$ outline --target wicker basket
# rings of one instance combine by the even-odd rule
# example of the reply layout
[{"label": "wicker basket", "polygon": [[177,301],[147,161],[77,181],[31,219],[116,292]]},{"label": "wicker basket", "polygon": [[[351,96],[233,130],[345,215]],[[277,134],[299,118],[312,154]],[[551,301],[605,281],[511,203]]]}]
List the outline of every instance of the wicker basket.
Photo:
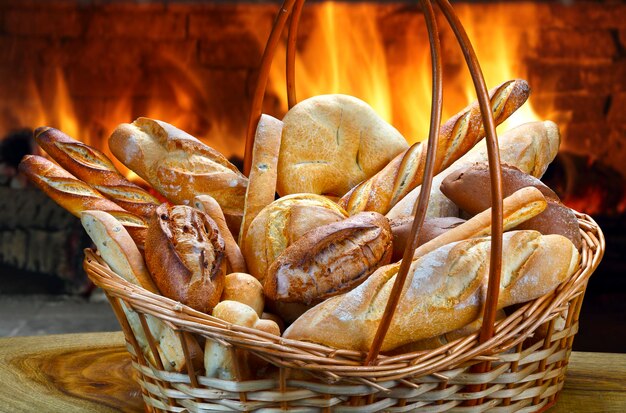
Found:
[{"label": "wicker basket", "polygon": [[[436,349],[390,356],[378,354],[377,341],[383,342],[386,327],[384,319],[369,353],[334,349],[321,345],[286,339],[252,329],[233,325],[131,284],[112,272],[93,250],[86,250],[84,267],[91,280],[104,290],[122,327],[148,410],[174,412],[236,411],[357,412],[538,412],[553,405],[563,384],[587,281],[603,257],[605,246],[601,230],[589,216],[577,213],[583,240],[580,268],[553,292],[518,307],[504,319],[493,323],[500,281],[502,229],[502,200],[501,177],[495,129],[482,74],[466,35],[447,0],[436,0],[462,47],[475,84],[486,130],[492,181],[492,254],[484,325],[480,332],[456,340]],[[191,358],[190,339],[200,343],[210,339],[236,352],[247,351],[268,362],[271,366],[259,380],[224,380],[203,376],[201,370],[194,369]],[[292,14],[287,51],[287,85],[290,107],[295,103],[294,72],[295,34],[304,0],[286,0],[278,15],[264,54],[253,102],[247,136],[245,169],[249,169],[254,132],[259,118],[271,61],[288,18]],[[417,207],[411,237],[416,239],[425,214],[434,170],[434,156],[441,117],[441,65],[436,21],[430,0],[420,0],[429,32],[433,69],[433,99],[428,149],[422,194]],[[187,370],[181,373],[166,370],[159,356],[158,345],[151,333],[148,318],[155,317],[174,330],[184,351]],[[400,268],[385,315],[390,321],[409,265]],[[136,312],[148,348],[140,348],[136,327],[130,328],[128,308]]]}]

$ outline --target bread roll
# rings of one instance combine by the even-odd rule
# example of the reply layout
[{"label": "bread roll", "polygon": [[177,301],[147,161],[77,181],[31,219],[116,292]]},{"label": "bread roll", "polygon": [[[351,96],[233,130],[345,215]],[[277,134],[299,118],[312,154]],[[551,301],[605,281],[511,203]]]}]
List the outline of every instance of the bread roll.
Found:
[{"label": "bread roll", "polygon": [[[231,347],[228,348],[214,341],[207,339],[205,346],[205,373],[207,377],[215,377],[225,380],[236,380],[240,381],[254,378],[253,371],[250,367],[250,354],[244,350]],[[213,310],[212,315],[215,317],[235,325],[258,329],[271,334],[280,335],[280,331],[277,324],[270,320],[261,320],[252,308],[242,303],[234,301],[221,301]]]},{"label": "bread roll", "polygon": [[[382,351],[389,351],[402,345],[430,337],[435,337],[460,328],[480,317],[487,289],[490,247],[490,237],[484,237],[448,244],[419,258],[412,263],[391,325],[382,345]],[[333,297],[316,306],[304,314],[285,331],[284,337],[327,345],[336,348],[367,351],[370,347],[384,311],[400,264],[393,264],[380,268],[358,287],[343,295]],[[498,308],[535,299],[553,290],[576,270],[579,260],[578,251],[567,238],[557,235],[543,236],[535,231],[512,231],[504,234],[502,274],[498,304]]]},{"label": "bread roll", "polygon": [[250,273],[263,283],[266,275],[267,270],[274,260],[290,245],[308,231],[314,228],[342,220],[347,217],[347,213],[333,202],[320,195],[310,194],[295,194],[278,199],[263,209],[252,222],[243,243],[242,250]]},{"label": "bread roll", "polygon": [[262,209],[274,201],[276,189],[278,161],[283,123],[279,120],[267,115],[262,114],[257,126],[254,143],[248,186],[246,192],[244,214],[238,238],[240,245],[243,240],[250,224]]},{"label": "bread roll", "polygon": [[256,311],[258,316],[261,317],[263,313],[264,305],[263,287],[259,281],[250,274],[242,273],[230,273],[225,276],[224,287],[220,301],[236,301],[247,305]]},{"label": "bread roll", "polygon": [[[441,218],[434,218],[426,219],[423,224],[419,234],[416,246],[418,247],[423,244],[433,239],[447,231],[460,225],[466,221],[457,217],[443,217]],[[409,240],[408,240],[413,223],[413,217],[404,217],[402,218],[390,221],[390,226],[393,236],[393,247],[392,262],[399,261],[403,256],[404,252]]]},{"label": "bread roll", "polygon": [[[543,234],[560,234],[571,240],[580,252],[582,245],[582,239],[580,234],[578,220],[572,210],[563,205],[556,194],[538,179],[521,171],[511,165],[502,165],[503,196],[508,196],[519,189],[532,186],[542,192],[548,202],[546,210],[537,216],[521,224],[516,228],[537,230]],[[478,163],[454,172],[444,179],[440,188],[443,194],[450,199],[463,210],[471,214],[477,214],[491,207],[490,190],[490,181],[488,163]]]},{"label": "bread roll", "polygon": [[241,216],[243,210],[247,179],[224,156],[185,132],[165,122],[142,117],[129,124],[120,124],[109,138],[109,146],[112,152],[119,160],[149,183],[172,203],[190,205],[195,195],[207,194],[215,198],[222,208],[227,218]]},{"label": "bread roll", "polygon": [[278,168],[277,190],[281,196],[297,193],[310,193],[341,196],[358,183],[368,178],[380,170],[399,153],[405,150],[409,145],[398,131],[378,116],[370,106],[357,98],[345,95],[334,94],[315,96],[300,102],[289,110],[283,119],[284,123]]},{"label": "bread roll", "polygon": [[[361,211],[375,211],[385,214],[400,200],[416,186],[421,185],[426,165],[427,141],[423,141],[414,144],[407,150],[396,157],[378,173],[360,184],[342,197],[339,203],[351,215]],[[476,101],[441,126],[435,158],[435,174],[447,168],[476,144],[485,135],[479,103]],[[531,93],[527,82],[523,80],[510,80],[489,91],[495,124],[500,124],[522,105]]]},{"label": "bread roll", "polygon": [[143,248],[148,225],[142,217],[126,211],[115,203],[105,198],[98,192],[57,165],[43,157],[34,155],[26,155],[20,163],[19,170],[24,174],[53,200],[70,213],[80,218],[82,212],[88,210],[96,210],[108,212],[123,224],[139,248]]},{"label": "bread roll", "polygon": [[[538,178],[542,176],[548,166],[557,154],[560,141],[560,135],[557,125],[550,121],[530,122],[519,126],[504,133],[498,138],[500,150],[501,162],[514,166],[525,172]],[[427,217],[459,216],[458,207],[440,192],[440,186],[443,180],[453,172],[479,162],[486,162],[488,158],[485,142],[481,142],[461,158],[445,170],[437,175],[433,180],[427,213]],[[386,216],[390,219],[396,219],[407,216],[412,216],[413,208],[419,197],[421,186],[418,186],[407,195],[392,208]]]},{"label": "bread roll", "polygon": [[219,301],[224,286],[225,264],[224,242],[215,223],[208,215],[191,207],[160,205],[149,227],[145,248],[146,262],[155,283],[163,295],[180,302],[202,312],[208,313]]},{"label": "bread roll", "polygon": [[311,230],[284,250],[269,268],[264,285],[264,291],[268,298],[277,301],[302,303],[308,305],[350,290],[361,283],[378,268],[390,262],[392,250],[392,236],[388,221],[385,217],[375,212],[366,212],[357,214],[340,222],[333,223]]},{"label": "bread roll", "polygon": [[140,187],[127,180],[115,167],[109,158],[101,151],[73,139],[59,130],[48,127],[40,127],[35,132],[35,138],[39,145],[63,168],[95,189],[105,197],[113,201],[125,210],[140,216],[147,222],[160,202],[153,196]]},{"label": "bread roll", "polygon": [[[120,223],[111,215],[102,211],[84,211],[81,215],[81,221],[86,231],[96,246],[100,255],[114,273],[120,276],[132,284],[140,286],[153,293],[159,294],[158,290],[151,279],[141,254],[129,234]],[[165,369],[169,371],[181,371],[187,366],[181,343],[175,332],[158,319],[146,314],[146,320],[151,335],[156,343],[156,347]],[[121,306],[132,330],[143,353],[153,365],[156,365],[147,337],[137,313],[121,302]],[[195,340],[188,340],[188,346],[192,362],[201,366],[202,355],[201,349]]]}]

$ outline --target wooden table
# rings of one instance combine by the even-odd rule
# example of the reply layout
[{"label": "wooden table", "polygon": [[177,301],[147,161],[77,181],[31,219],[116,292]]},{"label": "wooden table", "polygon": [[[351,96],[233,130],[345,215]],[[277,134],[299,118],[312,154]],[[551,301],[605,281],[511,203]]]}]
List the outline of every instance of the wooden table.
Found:
[{"label": "wooden table", "polygon": [[[133,374],[130,359],[125,350],[123,333],[90,333],[47,336],[7,338],[0,338],[0,412],[144,412],[139,386],[132,379]],[[579,412],[626,413],[626,354],[588,353],[574,352],[571,357],[564,389],[556,406],[549,411],[552,413]]]}]

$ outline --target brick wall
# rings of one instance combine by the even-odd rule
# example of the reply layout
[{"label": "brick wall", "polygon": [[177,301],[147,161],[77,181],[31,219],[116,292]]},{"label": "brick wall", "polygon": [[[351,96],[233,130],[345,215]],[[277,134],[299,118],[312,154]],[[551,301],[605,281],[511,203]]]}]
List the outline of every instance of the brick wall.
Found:
[{"label": "brick wall", "polygon": [[[145,114],[156,100],[178,107],[172,123],[183,118],[186,129],[229,155],[242,152],[244,128],[258,63],[278,5],[270,3],[176,1],[168,2],[81,0],[4,0],[0,5],[0,133],[17,126],[39,126],[22,123],[39,108],[28,96],[32,89],[31,78],[40,92],[44,108],[54,104],[56,74],[61,70],[81,128],[81,139],[92,142],[107,136],[114,125]],[[626,6],[619,1],[589,2],[536,2],[529,8],[518,2],[488,2],[475,4],[485,8],[504,7],[506,18],[500,22],[478,20],[479,30],[488,35],[497,24],[519,29],[523,47],[518,56],[533,90],[531,100],[536,108],[547,108],[539,115],[556,118],[565,131],[563,146],[572,151],[601,159],[626,175],[626,109]],[[378,12],[393,77],[393,67],[402,61],[407,43],[395,38],[405,35],[409,27],[424,28],[417,8],[410,4],[383,3]],[[446,74],[456,74],[462,66],[461,57],[446,53]],[[312,27],[309,11],[320,5],[307,6],[301,25],[302,45]],[[265,111],[280,116],[276,100],[269,97]],[[450,33],[443,31],[443,45],[446,52],[454,48]],[[466,7],[466,3],[457,2],[458,7]],[[125,102],[121,111],[120,98]]]}]

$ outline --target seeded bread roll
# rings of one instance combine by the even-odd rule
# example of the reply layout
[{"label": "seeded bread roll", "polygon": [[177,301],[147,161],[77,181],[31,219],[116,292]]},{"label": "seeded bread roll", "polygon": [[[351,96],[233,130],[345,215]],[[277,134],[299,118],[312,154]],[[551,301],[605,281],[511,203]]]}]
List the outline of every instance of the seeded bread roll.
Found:
[{"label": "seeded bread roll", "polygon": [[341,196],[358,183],[368,178],[380,170],[399,153],[408,148],[407,142],[398,131],[386,122],[366,103],[352,96],[334,94],[315,96],[300,102],[289,110],[283,119],[284,123],[278,165],[278,175],[277,190],[281,196],[297,193],[308,193]]},{"label": "seeded bread roll", "polygon": [[244,240],[242,250],[250,273],[263,283],[268,269],[273,262],[286,248],[311,229],[331,223],[340,221],[347,217],[345,211],[333,202],[320,195],[310,194],[295,194],[280,198],[263,209],[252,222]]},{"label": "seeded bread roll", "polygon": [[35,132],[35,138],[39,145],[63,168],[95,189],[105,197],[116,203],[125,210],[140,216],[147,222],[160,203],[156,198],[140,187],[127,180],[115,167],[111,161],[105,154],[94,148],[73,139],[59,130],[48,127],[40,127]]},{"label": "seeded bread roll", "polygon": [[222,208],[227,220],[240,220],[243,210],[245,193],[248,180],[221,154],[185,132],[165,122],[142,117],[129,124],[120,124],[109,138],[109,146],[112,152],[119,160],[149,183],[172,203],[190,205],[195,195],[207,194],[216,199]]},{"label": "seeded bread roll", "polygon": [[361,283],[378,268],[390,262],[392,250],[392,236],[388,221],[384,216],[374,212],[359,213],[340,222],[333,223],[311,230],[284,250],[269,268],[264,286],[264,291],[268,298],[277,301],[302,303],[308,305],[350,290]]},{"label": "seeded bread roll", "polygon": [[[413,261],[391,325],[382,345],[381,351],[388,351],[403,345],[426,338],[439,336],[467,325],[480,317],[487,289],[490,246],[490,237],[484,237],[447,244]],[[284,337],[327,345],[335,348],[366,351],[370,348],[382,316],[399,267],[397,263],[381,267],[362,284],[348,293],[328,299],[305,313],[285,331]],[[512,231],[504,234],[502,276],[497,309],[514,304],[529,301],[552,291],[576,270],[580,257],[576,248],[568,239],[559,235],[543,236],[535,231]]]},{"label": "seeded bread roll", "polygon": [[155,283],[163,295],[187,305],[199,311],[207,313],[218,303],[224,286],[225,264],[224,242],[214,221],[206,214],[194,208],[183,206],[170,206],[163,204],[158,208],[149,228],[145,248],[146,262]]},{"label": "seeded bread roll", "polygon": [[[579,229],[578,220],[572,210],[563,205],[556,194],[538,179],[510,165],[502,165],[503,196],[508,196],[519,189],[532,186],[540,190],[548,202],[546,210],[539,215],[521,224],[516,228],[537,230],[543,234],[560,234],[571,240],[580,252],[582,245],[582,240]],[[472,215],[477,214],[491,207],[489,168],[487,163],[478,163],[454,172],[445,178],[440,188],[442,193],[462,209]]]},{"label": "seeded bread roll", "polygon": [[115,203],[105,198],[98,192],[82,181],[78,179],[62,168],[43,157],[34,155],[26,155],[19,165],[19,170],[27,176],[30,180],[53,200],[69,212],[79,218],[82,212],[88,210],[96,210],[108,212],[122,223],[140,249],[143,249],[148,226],[146,221],[141,217],[125,210]]}]

